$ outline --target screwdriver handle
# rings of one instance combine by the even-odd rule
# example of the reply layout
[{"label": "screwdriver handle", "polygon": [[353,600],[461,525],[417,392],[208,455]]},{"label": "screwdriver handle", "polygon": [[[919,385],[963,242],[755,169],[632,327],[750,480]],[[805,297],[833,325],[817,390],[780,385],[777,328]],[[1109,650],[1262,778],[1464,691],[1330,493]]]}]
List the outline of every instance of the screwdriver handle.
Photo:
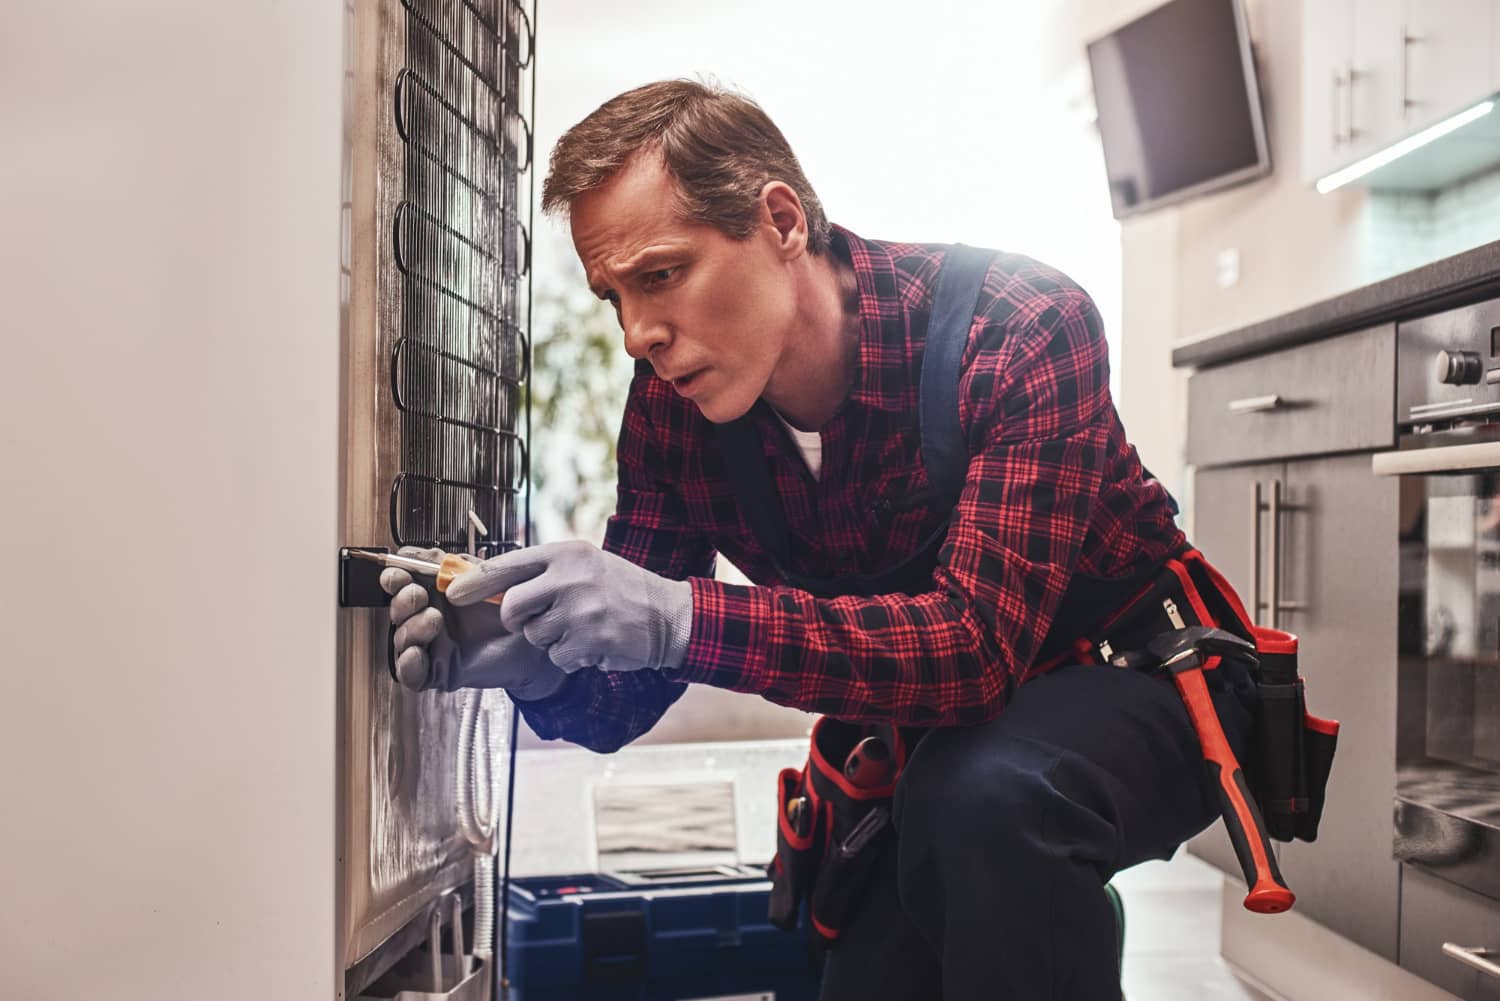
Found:
[{"label": "screwdriver handle", "polygon": [[[455,578],[474,568],[476,564],[467,560],[460,554],[451,554],[444,554],[436,578],[436,587],[439,592],[446,593],[449,587]],[[502,603],[505,591],[484,599],[486,602],[498,606]]]},{"label": "screwdriver handle", "polygon": [[1172,676],[1200,742],[1207,767],[1216,784],[1223,817],[1237,858],[1249,890],[1244,902],[1246,909],[1259,913],[1279,913],[1292,908],[1295,898],[1280,873],[1262,818],[1250,793],[1241,768],[1226,738],[1214,707],[1200,665],[1172,671]]}]

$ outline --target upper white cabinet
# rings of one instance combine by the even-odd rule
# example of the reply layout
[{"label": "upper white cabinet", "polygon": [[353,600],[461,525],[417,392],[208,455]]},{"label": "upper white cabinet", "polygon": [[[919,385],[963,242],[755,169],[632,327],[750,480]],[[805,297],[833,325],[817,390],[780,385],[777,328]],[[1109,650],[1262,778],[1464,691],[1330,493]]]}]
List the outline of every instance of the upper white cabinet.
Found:
[{"label": "upper white cabinet", "polygon": [[1403,59],[1398,98],[1404,115],[1402,132],[1417,130],[1467,108],[1496,90],[1492,75],[1492,25],[1495,3],[1491,0],[1406,0],[1404,18],[1396,38]]},{"label": "upper white cabinet", "polygon": [[1494,52],[1500,51],[1500,26],[1496,26],[1495,0],[1303,0],[1303,179],[1310,183],[1461,110],[1500,88]]},{"label": "upper white cabinet", "polygon": [[1346,149],[1345,123],[1350,115],[1347,76],[1352,59],[1355,3],[1351,0],[1305,0],[1303,5],[1302,120],[1303,180],[1311,182],[1335,169]]},{"label": "upper white cabinet", "polygon": [[1349,111],[1346,127],[1348,160],[1358,159],[1386,145],[1402,131],[1403,117],[1399,83],[1401,54],[1397,35],[1407,4],[1406,0],[1361,0],[1354,5],[1353,48],[1349,63]]}]

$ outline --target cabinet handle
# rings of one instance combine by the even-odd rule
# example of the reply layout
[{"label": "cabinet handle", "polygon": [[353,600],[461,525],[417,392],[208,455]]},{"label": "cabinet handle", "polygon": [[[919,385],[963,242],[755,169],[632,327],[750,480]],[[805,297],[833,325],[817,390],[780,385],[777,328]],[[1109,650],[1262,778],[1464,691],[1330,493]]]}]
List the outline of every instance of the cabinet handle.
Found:
[{"label": "cabinet handle", "polygon": [[1500,964],[1494,963],[1494,957],[1500,957],[1500,951],[1481,947],[1465,947],[1449,942],[1444,942],[1441,949],[1444,954],[1488,975],[1500,980]]},{"label": "cabinet handle", "polygon": [[[1251,619],[1259,621],[1262,609],[1269,613],[1270,628],[1280,628],[1280,613],[1306,610],[1310,607],[1304,602],[1282,600],[1282,574],[1280,542],[1280,526],[1282,517],[1285,513],[1306,510],[1306,505],[1286,503],[1283,498],[1283,484],[1278,478],[1271,481],[1270,502],[1265,504],[1262,499],[1262,484],[1258,481],[1252,484],[1251,568],[1252,600]],[[1269,513],[1270,528],[1268,540],[1271,557],[1269,601],[1261,601],[1262,573],[1260,559],[1262,537],[1260,514],[1264,511]]]},{"label": "cabinet handle", "polygon": [[1359,133],[1355,126],[1355,114],[1354,95],[1356,79],[1359,75],[1356,71],[1352,63],[1349,63],[1346,70],[1347,84],[1346,100],[1347,108],[1347,115],[1345,135],[1345,142],[1353,144]]},{"label": "cabinet handle", "polygon": [[1238,415],[1260,412],[1273,411],[1284,406],[1285,402],[1279,394],[1269,394],[1260,396],[1237,399],[1229,402],[1228,407],[1231,414]]},{"label": "cabinet handle", "polygon": [[1410,35],[1407,25],[1403,24],[1401,28],[1401,111],[1403,118],[1411,108],[1419,103],[1409,97],[1409,64],[1410,46],[1415,42],[1420,41],[1419,37]]},{"label": "cabinet handle", "polygon": [[1261,607],[1261,567],[1260,563],[1261,539],[1262,485],[1258,479],[1252,485],[1252,500],[1251,507],[1252,523],[1250,535],[1251,539],[1251,620],[1258,620]]},{"label": "cabinet handle", "polygon": [[1279,629],[1280,600],[1281,594],[1280,537],[1280,521],[1282,510],[1282,482],[1278,479],[1273,479],[1271,489],[1269,509],[1269,545],[1271,557],[1270,586],[1268,609],[1271,629]]},{"label": "cabinet handle", "polygon": [[1340,95],[1344,84],[1343,72],[1335,68],[1332,80],[1331,93],[1332,101],[1331,110],[1332,142],[1335,147],[1341,146],[1344,140],[1342,131],[1340,127],[1341,109]]}]

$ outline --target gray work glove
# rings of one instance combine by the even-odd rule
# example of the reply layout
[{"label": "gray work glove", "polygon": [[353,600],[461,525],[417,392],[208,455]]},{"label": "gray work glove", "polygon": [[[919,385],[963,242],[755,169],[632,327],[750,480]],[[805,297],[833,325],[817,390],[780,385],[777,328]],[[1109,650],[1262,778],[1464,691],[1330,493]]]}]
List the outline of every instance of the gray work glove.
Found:
[{"label": "gray work glove", "polygon": [[668,579],[581,540],[533,546],[494,557],[454,579],[447,592],[447,599],[457,607],[472,607],[491,595],[506,592],[499,613],[506,628],[523,634],[532,645],[546,649],[552,663],[568,673],[593,665],[609,672],[680,666],[687,649],[692,624],[692,588],[688,582]]},{"label": "gray work glove", "polygon": [[[550,662],[545,652],[528,643],[523,635],[507,631],[501,623],[499,607],[483,603],[463,610],[453,608],[429,581],[416,581],[406,570],[387,568],[380,575],[380,585],[391,597],[390,613],[393,630],[392,652],[395,674],[402,685],[413,690],[436,688],[448,691],[464,688],[505,688],[516,700],[535,700],[554,693],[567,676]],[[443,551],[404,547],[398,553],[436,562],[442,560]]]}]

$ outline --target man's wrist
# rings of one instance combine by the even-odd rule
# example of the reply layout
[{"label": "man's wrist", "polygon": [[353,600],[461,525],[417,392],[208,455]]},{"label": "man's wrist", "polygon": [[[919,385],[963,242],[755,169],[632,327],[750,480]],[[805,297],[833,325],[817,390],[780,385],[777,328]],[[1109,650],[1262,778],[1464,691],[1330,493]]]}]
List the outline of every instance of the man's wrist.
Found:
[{"label": "man's wrist", "polygon": [[688,580],[678,581],[674,580],[667,583],[663,613],[665,620],[665,645],[661,667],[674,668],[680,667],[686,655],[691,637],[693,618],[693,588]]},{"label": "man's wrist", "polygon": [[530,680],[524,688],[519,686],[509,691],[510,696],[517,702],[533,703],[543,701],[557,695],[568,683],[572,675],[559,670],[547,673],[543,677]]}]

